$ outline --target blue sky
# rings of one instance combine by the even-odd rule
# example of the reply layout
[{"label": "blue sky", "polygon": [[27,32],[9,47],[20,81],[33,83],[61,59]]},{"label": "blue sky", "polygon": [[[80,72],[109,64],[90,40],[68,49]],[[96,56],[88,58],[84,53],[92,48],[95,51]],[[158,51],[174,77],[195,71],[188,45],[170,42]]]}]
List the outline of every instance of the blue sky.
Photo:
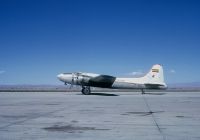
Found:
[{"label": "blue sky", "polygon": [[145,73],[150,69],[153,64],[162,64],[164,67],[166,83],[196,82],[200,80],[200,66],[199,62],[200,58],[200,2],[191,0],[185,1],[157,0],[148,1],[143,0],[129,1],[124,0],[118,1],[101,0],[99,1],[87,0],[83,1],[73,0],[62,1],[56,0],[23,0],[0,0],[0,84],[62,84],[57,80],[56,75],[62,72],[80,71],[114,75],[115,76],[126,76],[129,74]]}]

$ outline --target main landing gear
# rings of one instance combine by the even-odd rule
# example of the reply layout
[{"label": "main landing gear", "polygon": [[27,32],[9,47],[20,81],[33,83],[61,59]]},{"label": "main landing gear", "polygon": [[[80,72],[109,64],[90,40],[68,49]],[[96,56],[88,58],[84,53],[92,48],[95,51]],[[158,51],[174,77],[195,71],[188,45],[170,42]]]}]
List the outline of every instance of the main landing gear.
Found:
[{"label": "main landing gear", "polygon": [[141,89],[142,94],[146,94],[145,93],[144,89]]},{"label": "main landing gear", "polygon": [[87,95],[91,94],[91,91],[89,86],[83,86],[81,92],[83,93],[81,94]]}]

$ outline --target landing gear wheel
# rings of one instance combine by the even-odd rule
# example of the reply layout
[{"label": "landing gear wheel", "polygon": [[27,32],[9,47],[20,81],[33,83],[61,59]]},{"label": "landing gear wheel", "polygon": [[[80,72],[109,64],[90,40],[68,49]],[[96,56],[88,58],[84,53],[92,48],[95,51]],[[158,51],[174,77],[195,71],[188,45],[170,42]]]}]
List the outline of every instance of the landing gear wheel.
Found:
[{"label": "landing gear wheel", "polygon": [[90,87],[83,87],[81,91],[83,93],[81,94],[88,95],[91,93]]}]

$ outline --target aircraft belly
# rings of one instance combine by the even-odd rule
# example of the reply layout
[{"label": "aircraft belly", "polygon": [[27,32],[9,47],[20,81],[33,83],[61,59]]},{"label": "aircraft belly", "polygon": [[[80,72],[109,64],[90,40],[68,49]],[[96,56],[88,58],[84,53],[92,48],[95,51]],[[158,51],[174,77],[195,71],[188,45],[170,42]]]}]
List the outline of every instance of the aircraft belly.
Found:
[{"label": "aircraft belly", "polygon": [[121,89],[138,89],[145,88],[145,85],[141,84],[132,83],[124,82],[117,82],[117,81],[113,83],[112,88]]}]

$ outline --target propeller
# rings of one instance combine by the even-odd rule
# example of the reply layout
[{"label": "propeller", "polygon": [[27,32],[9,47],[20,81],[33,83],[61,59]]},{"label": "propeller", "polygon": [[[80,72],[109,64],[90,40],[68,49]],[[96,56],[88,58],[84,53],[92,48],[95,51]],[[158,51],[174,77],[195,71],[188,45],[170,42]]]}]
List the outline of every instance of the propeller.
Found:
[{"label": "propeller", "polygon": [[71,84],[69,88],[70,90],[74,85],[74,73],[72,73],[72,80]]},{"label": "propeller", "polygon": [[67,87],[69,88],[67,89],[71,89],[75,86],[78,87],[76,86],[80,86],[76,84],[78,79],[78,75],[79,77],[78,73],[70,73],[72,74],[72,78],[70,83],[66,83],[66,82],[63,84],[67,85],[71,85]]},{"label": "propeller", "polygon": [[73,89],[71,88],[75,85],[71,84],[69,88],[69,89]]}]

